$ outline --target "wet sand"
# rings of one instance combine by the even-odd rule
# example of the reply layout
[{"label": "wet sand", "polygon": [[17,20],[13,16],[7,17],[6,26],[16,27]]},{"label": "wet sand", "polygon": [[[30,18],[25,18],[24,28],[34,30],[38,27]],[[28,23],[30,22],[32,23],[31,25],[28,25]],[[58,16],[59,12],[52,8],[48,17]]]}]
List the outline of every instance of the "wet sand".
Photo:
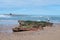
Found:
[{"label": "wet sand", "polygon": [[[0,32],[0,40],[60,40],[60,24],[55,24],[54,26],[50,28],[51,27],[47,28],[44,28],[44,30],[38,31],[32,31],[20,32]],[[1,28],[0,27],[0,29],[1,29]]]}]

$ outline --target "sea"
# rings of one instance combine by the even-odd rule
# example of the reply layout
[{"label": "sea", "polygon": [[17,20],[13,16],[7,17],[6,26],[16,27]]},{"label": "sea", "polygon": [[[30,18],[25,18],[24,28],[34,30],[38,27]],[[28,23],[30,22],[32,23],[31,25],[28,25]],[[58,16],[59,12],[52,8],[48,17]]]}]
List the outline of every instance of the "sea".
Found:
[{"label": "sea", "polygon": [[[25,20],[38,21],[45,21],[50,20],[50,22],[56,23],[60,23],[60,15],[0,15],[0,21],[3,20]],[[1,24],[1,23],[0,22],[0,24]]]},{"label": "sea", "polygon": [[27,21],[25,20],[37,21],[46,21],[50,20],[50,22],[55,23],[60,23],[60,15],[8,15],[2,14],[4,15],[0,15],[0,32],[12,32],[12,29],[8,29],[11,28],[16,27],[18,24],[19,26],[18,21],[18,20],[22,20]]}]

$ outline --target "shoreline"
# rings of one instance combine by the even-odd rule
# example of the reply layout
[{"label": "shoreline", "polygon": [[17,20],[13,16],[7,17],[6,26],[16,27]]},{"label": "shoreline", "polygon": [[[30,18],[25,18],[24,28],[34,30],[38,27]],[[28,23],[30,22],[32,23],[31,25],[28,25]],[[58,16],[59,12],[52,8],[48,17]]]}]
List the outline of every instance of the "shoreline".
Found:
[{"label": "shoreline", "polygon": [[[12,33],[12,28],[16,27],[20,24],[18,24],[18,20],[2,20],[1,19],[0,24],[1,22],[0,27],[0,32],[5,32],[3,31],[8,32],[10,30]],[[59,27],[60,25],[60,23],[53,23],[53,27]],[[1,21],[4,23],[2,25]],[[6,21],[7,23],[7,24],[5,23]],[[14,22],[14,23],[13,24],[13,22]],[[8,23],[9,23],[10,24],[8,24]]]},{"label": "shoreline", "polygon": [[[14,21],[18,22],[18,20],[0,20],[0,22],[3,21],[1,22],[5,21],[10,22],[8,21],[12,22],[10,21],[14,22]],[[60,23],[60,22],[55,21],[57,22],[54,21],[52,22],[53,21],[49,21],[55,24],[56,22],[56,24],[59,23]]]},{"label": "shoreline", "polygon": [[[4,32],[5,29],[7,33],[9,30],[12,32],[12,28],[16,27],[20,24],[18,24],[18,20],[1,20],[0,23],[0,32]],[[56,26],[60,26],[60,23],[53,23],[55,27]],[[6,21],[7,23],[8,24],[5,23]],[[4,23],[1,23],[2,22]]]},{"label": "shoreline", "polygon": [[[0,32],[0,40],[60,40],[60,25],[58,24],[54,24],[54,26],[48,29],[49,28],[47,28],[43,30],[37,31],[32,31],[20,32],[14,32],[10,33],[4,32]],[[3,37],[3,38],[2,39],[2,37]]]}]

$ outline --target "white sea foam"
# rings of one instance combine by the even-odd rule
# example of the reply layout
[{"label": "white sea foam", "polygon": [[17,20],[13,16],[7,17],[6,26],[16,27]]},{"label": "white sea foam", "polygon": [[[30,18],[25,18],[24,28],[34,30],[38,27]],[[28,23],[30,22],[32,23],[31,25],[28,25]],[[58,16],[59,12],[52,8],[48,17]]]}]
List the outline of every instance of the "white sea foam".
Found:
[{"label": "white sea foam", "polygon": [[12,16],[6,15],[0,15],[0,17],[6,18],[10,18]]},{"label": "white sea foam", "polygon": [[42,16],[30,16],[33,17],[44,17]]}]

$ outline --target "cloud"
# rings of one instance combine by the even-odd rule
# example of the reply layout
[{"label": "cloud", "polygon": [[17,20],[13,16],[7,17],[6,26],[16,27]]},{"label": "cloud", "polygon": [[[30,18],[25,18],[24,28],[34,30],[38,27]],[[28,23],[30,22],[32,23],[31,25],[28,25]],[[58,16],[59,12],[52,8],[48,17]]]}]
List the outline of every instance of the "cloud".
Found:
[{"label": "cloud", "polygon": [[53,4],[51,5],[56,4],[60,4],[60,0],[0,0],[0,7],[21,7],[25,6],[23,7],[30,6],[40,6],[49,5]]},{"label": "cloud", "polygon": [[[60,9],[60,8],[55,7],[54,5],[59,6],[60,7],[59,5],[60,5],[60,0],[0,0],[0,13],[4,11],[5,12],[6,11],[7,12],[15,11],[16,13],[27,13],[28,14],[28,13],[31,13],[34,14],[34,13],[41,13],[42,14],[51,12],[54,13],[54,12],[52,12],[53,11],[55,10],[55,11],[57,10],[60,11],[59,9]],[[55,8],[54,8],[55,7]],[[51,10],[52,10],[52,11]]]},{"label": "cloud", "polygon": [[1,0],[3,1],[0,0],[0,7],[19,7],[26,6],[30,4],[28,1],[20,0]]}]

